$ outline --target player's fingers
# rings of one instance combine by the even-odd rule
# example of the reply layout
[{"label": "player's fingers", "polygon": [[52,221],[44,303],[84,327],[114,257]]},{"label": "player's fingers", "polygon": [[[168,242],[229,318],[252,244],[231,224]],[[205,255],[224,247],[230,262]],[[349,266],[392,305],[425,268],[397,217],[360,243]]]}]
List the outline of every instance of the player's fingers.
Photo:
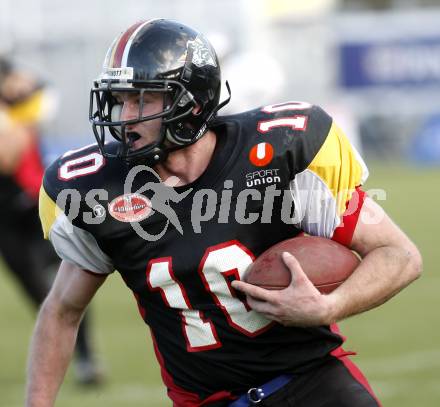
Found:
[{"label": "player's fingers", "polygon": [[300,264],[296,258],[291,254],[287,252],[283,252],[282,257],[283,261],[288,269],[291,271],[292,277],[292,283],[294,287],[302,285],[309,285],[314,287],[310,280],[304,272]]},{"label": "player's fingers", "polygon": [[267,316],[271,319],[274,319],[277,312],[276,313],[276,308],[270,303],[255,298],[248,295],[246,298],[246,301],[250,307],[254,310]]},{"label": "player's fingers", "polygon": [[262,288],[242,281],[235,280],[231,284],[233,288],[238,290],[253,298],[264,301],[270,301],[271,299],[271,295],[272,293],[268,290]]}]

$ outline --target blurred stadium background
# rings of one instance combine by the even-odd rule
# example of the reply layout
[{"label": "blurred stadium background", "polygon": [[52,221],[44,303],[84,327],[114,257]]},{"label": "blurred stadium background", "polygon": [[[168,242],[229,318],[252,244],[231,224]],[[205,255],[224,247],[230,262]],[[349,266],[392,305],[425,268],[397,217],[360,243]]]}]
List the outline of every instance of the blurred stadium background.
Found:
[{"label": "blurred stadium background", "polygon": [[[420,247],[425,261],[425,276],[385,306],[344,322],[341,329],[349,338],[347,346],[360,354],[355,359],[367,375],[386,407],[440,406],[440,378],[439,277],[435,273],[440,263],[439,242],[437,238],[440,176],[440,2],[436,0],[213,0],[171,0],[153,1],[79,0],[69,3],[52,0],[0,0],[0,54],[8,55],[20,65],[37,73],[51,85],[58,95],[58,110],[55,119],[47,124],[42,141],[47,161],[67,148],[78,147],[93,141],[87,118],[89,89],[100,68],[106,50],[112,38],[135,20],[158,17],[174,18],[193,26],[208,34],[223,60],[223,77],[231,81],[233,100],[231,109],[240,109],[287,100],[306,100],[323,106],[332,113],[362,151],[372,172],[366,190],[383,189],[387,198],[380,202]],[[77,388],[69,375],[56,406],[169,406],[149,340],[149,334],[137,314],[135,303],[115,274],[97,296],[94,309],[96,343],[108,374],[108,384],[98,390]],[[34,318],[32,310],[0,263],[0,407],[22,406],[26,355]]]}]

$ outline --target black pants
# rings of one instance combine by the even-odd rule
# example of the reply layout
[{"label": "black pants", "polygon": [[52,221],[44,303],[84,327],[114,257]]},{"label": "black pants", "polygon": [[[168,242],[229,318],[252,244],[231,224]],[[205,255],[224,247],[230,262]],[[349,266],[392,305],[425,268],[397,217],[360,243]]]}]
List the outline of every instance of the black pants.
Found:
[{"label": "black pants", "polygon": [[340,358],[330,357],[329,361],[318,368],[303,375],[296,376],[285,386],[259,403],[258,406],[265,407],[278,407],[282,406],[291,407],[379,407],[380,403],[374,396],[366,380],[354,364],[346,357]]},{"label": "black pants", "polygon": [[[357,367],[347,356],[339,358],[329,356],[322,364],[302,374],[294,375],[291,381],[274,393],[256,404],[249,404],[249,407],[255,406],[262,407],[381,407],[380,403],[375,396],[366,379]],[[230,402],[219,401],[209,404],[209,407],[228,407]]]},{"label": "black pants", "polygon": [[[60,261],[50,243],[43,239],[41,226],[39,220],[37,207],[32,207],[25,210],[15,210],[1,211],[0,226],[0,253],[4,261],[26,295],[37,309],[40,306],[50,289],[54,275],[59,265]],[[91,349],[88,331],[89,318],[87,314],[83,319],[79,328],[75,351],[78,358],[87,359],[91,358]]]}]

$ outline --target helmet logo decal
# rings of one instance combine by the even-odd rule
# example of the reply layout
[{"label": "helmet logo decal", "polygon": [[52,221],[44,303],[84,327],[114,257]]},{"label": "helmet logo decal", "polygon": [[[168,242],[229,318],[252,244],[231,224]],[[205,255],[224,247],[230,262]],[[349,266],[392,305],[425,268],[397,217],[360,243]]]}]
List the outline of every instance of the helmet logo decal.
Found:
[{"label": "helmet logo decal", "polygon": [[133,194],[127,194],[114,198],[109,204],[109,212],[112,217],[121,222],[138,222],[149,216],[152,211],[150,199],[138,193]]},{"label": "helmet logo decal", "polygon": [[194,41],[188,41],[188,47],[192,49],[192,63],[198,67],[209,65],[214,66],[212,67],[217,67],[216,59],[212,49],[204,40],[199,34]]},{"label": "helmet logo decal", "polygon": [[274,154],[274,150],[271,144],[263,142],[256,145],[250,150],[249,157],[250,162],[254,165],[258,167],[262,167],[268,165],[272,161]]}]

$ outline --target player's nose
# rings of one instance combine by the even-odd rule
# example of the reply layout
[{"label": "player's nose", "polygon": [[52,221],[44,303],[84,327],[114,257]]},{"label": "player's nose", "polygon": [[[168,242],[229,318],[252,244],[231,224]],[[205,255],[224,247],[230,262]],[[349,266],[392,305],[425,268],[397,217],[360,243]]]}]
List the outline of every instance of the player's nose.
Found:
[{"label": "player's nose", "polygon": [[124,101],[123,106],[122,104],[121,119],[122,121],[128,120],[137,119],[139,115],[139,106],[137,103],[130,101]]}]

